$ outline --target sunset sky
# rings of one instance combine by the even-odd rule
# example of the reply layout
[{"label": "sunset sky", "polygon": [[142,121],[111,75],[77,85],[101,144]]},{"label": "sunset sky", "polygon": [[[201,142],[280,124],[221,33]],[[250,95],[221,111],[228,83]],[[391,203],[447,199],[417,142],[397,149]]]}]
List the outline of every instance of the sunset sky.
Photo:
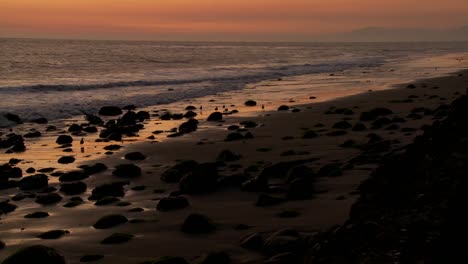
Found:
[{"label": "sunset sky", "polygon": [[17,37],[129,39],[182,40],[247,40],[252,39],[283,40],[312,39],[317,36],[349,31],[365,27],[414,28],[448,28],[468,25],[468,0],[232,0],[53,0],[0,0],[0,37]]}]

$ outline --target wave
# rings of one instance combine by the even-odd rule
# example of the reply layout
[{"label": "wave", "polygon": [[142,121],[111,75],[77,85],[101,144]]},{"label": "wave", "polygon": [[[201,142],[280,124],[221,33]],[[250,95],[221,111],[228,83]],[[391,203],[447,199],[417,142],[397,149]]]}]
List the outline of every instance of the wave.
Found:
[{"label": "wave", "polygon": [[[200,77],[172,80],[145,80],[123,81],[87,84],[43,84],[20,86],[10,86],[0,87],[0,93],[5,92],[39,92],[62,91],[82,91],[100,89],[135,87],[164,86],[170,85],[193,84],[207,82],[236,82],[243,81],[247,84],[253,82],[270,79],[291,76],[318,73],[334,72],[356,67],[374,67],[382,64],[383,60],[376,58],[370,59],[361,59],[345,62],[336,62],[315,64],[287,65],[252,69],[244,68],[229,68],[230,73],[223,72],[220,76],[204,77]],[[215,68],[207,71],[214,72],[221,70]],[[178,71],[184,71],[182,68]]]}]

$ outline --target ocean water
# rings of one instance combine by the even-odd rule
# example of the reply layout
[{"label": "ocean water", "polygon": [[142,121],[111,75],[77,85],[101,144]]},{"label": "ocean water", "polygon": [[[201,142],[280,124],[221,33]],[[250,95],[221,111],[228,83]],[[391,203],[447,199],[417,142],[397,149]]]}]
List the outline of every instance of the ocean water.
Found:
[{"label": "ocean water", "polygon": [[[368,71],[376,70],[386,65],[418,59],[467,52],[468,42],[442,43],[231,43],[209,42],[152,42],[106,41],[50,40],[0,39],[0,112],[9,112],[17,114],[26,120],[39,117],[54,119],[68,118],[85,112],[96,112],[102,105],[116,105],[121,106],[132,104],[142,107],[162,104],[234,90],[241,90],[249,84],[293,76],[341,72],[348,70],[364,68]],[[387,74],[393,74],[390,70]]]}]

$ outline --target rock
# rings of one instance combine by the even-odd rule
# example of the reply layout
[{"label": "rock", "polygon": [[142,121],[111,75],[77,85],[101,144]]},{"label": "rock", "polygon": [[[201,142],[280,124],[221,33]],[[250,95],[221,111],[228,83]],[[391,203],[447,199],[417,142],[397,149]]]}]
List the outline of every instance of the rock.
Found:
[{"label": "rock", "polygon": [[208,121],[221,121],[223,118],[223,116],[221,112],[214,112],[210,114],[207,120]]},{"label": "rock", "polygon": [[319,176],[335,177],[343,175],[342,174],[341,165],[337,163],[333,163],[335,164],[328,164],[321,167],[317,174]]},{"label": "rock", "polygon": [[264,252],[268,255],[273,255],[281,253],[290,252],[298,252],[302,251],[305,246],[304,242],[301,238],[297,236],[278,234],[275,233],[267,239],[265,241],[264,246],[262,250]]},{"label": "rock", "polygon": [[4,242],[0,240],[0,250],[4,248],[5,248],[5,243]]},{"label": "rock", "polygon": [[68,132],[79,132],[83,130],[83,127],[80,125],[76,124],[72,124],[68,129]]},{"label": "rock", "polygon": [[0,180],[7,180],[10,178],[21,178],[23,174],[22,171],[22,169],[17,167],[12,167],[12,166],[8,164],[5,164],[0,166]]},{"label": "rock", "polygon": [[409,86],[408,84],[406,88],[409,89],[414,89],[417,87],[413,84],[409,84]]},{"label": "rock", "polygon": [[195,119],[191,119],[186,122],[183,123],[179,126],[178,131],[181,133],[190,133],[195,131],[198,129],[198,125],[199,121]]},{"label": "rock", "polygon": [[6,119],[12,122],[19,124],[23,123],[22,122],[21,118],[17,115],[10,113],[7,113],[3,114]]},{"label": "rock", "polygon": [[248,180],[243,183],[242,182],[241,189],[244,191],[253,192],[257,192],[266,191],[268,187],[268,178],[266,177],[261,176],[257,176],[250,179]]},{"label": "rock", "polygon": [[71,144],[73,142],[73,138],[71,136],[65,135],[61,135],[57,138],[56,143],[60,145]]},{"label": "rock", "polygon": [[273,256],[264,262],[264,264],[284,264],[297,263],[301,260],[300,259],[297,255],[290,252],[284,252],[286,253],[281,253]]},{"label": "rock", "polygon": [[188,161],[183,161],[177,164],[164,172],[161,176],[161,180],[166,181],[164,182],[174,183],[179,182],[181,178],[190,173],[194,168],[198,166],[198,162],[191,160],[186,160]]},{"label": "rock", "polygon": [[89,200],[97,200],[101,199],[105,197],[124,197],[125,194],[123,186],[127,183],[116,182],[116,183],[103,184],[103,185],[98,186],[93,189],[92,194],[89,198]]},{"label": "rock", "polygon": [[288,187],[287,192],[287,198],[293,200],[301,200],[313,198],[314,192],[313,184],[310,179],[302,178],[297,178],[293,180],[292,180]]},{"label": "rock", "polygon": [[35,213],[28,214],[23,217],[25,218],[32,219],[45,218],[49,216],[50,215],[46,212],[33,212]]},{"label": "rock", "polygon": [[50,194],[43,195],[39,195],[37,196],[35,202],[44,205],[48,205],[57,203],[61,201],[62,199],[62,198],[59,194],[55,193],[48,193]]},{"label": "rock", "polygon": [[64,257],[59,254],[55,249],[48,247],[39,245],[35,245],[29,247],[23,248],[14,253],[4,260],[1,264],[25,264],[29,263],[52,264],[66,264]]},{"label": "rock", "polygon": [[193,118],[197,116],[197,113],[196,113],[192,111],[188,111],[184,114],[184,118]]},{"label": "rock", "polygon": [[258,207],[264,207],[276,205],[282,203],[286,201],[286,199],[281,197],[274,196],[266,194],[260,194],[257,200],[256,205]]},{"label": "rock", "polygon": [[394,113],[390,109],[384,108],[375,108],[367,112],[362,112],[360,118],[361,121],[371,121],[376,119],[381,116],[384,116],[392,114]]},{"label": "rock", "polygon": [[26,177],[20,180],[18,184],[19,189],[23,191],[39,190],[40,189],[48,186],[48,177],[44,174],[38,174],[32,176]]},{"label": "rock", "polygon": [[52,230],[43,233],[38,236],[38,238],[45,239],[58,239],[65,235],[71,233],[67,230]]},{"label": "rock", "polygon": [[45,118],[43,117],[39,117],[41,118],[38,118],[30,120],[32,123],[41,124],[47,124],[48,122],[49,121]]},{"label": "rock", "polygon": [[133,164],[122,164],[116,166],[115,169],[112,174],[118,177],[122,177],[131,178],[141,176],[142,170],[141,172],[141,168]]},{"label": "rock", "polygon": [[99,110],[98,114],[104,116],[117,116],[122,114],[122,110],[118,107],[114,106],[104,106]]},{"label": "rock", "polygon": [[13,212],[15,209],[16,211],[17,206],[8,202],[9,201],[2,201],[4,202],[0,202],[0,215],[5,214],[6,214]]},{"label": "rock", "polygon": [[318,137],[318,134],[312,130],[308,130],[310,131],[306,131],[303,136],[304,139],[310,139]]},{"label": "rock", "polygon": [[341,121],[336,123],[335,123],[332,128],[335,129],[347,129],[352,127],[352,126],[349,122],[345,121]]},{"label": "rock", "polygon": [[264,240],[260,233],[255,233],[247,236],[241,241],[240,246],[246,249],[251,250],[258,251],[262,249],[264,244]]},{"label": "rock", "polygon": [[99,219],[93,226],[94,228],[99,229],[106,229],[114,227],[118,225],[124,224],[124,223],[128,222],[128,220],[125,216],[119,215],[108,215]]},{"label": "rock", "polygon": [[63,184],[61,185],[60,192],[62,192],[67,195],[77,195],[81,194],[85,192],[87,188],[87,186],[85,183],[81,182],[77,182],[75,183]]},{"label": "rock", "polygon": [[246,106],[253,107],[251,106],[256,106],[257,104],[257,102],[253,100],[248,100],[244,102],[244,105]]},{"label": "rock", "polygon": [[129,234],[121,233],[115,233],[107,237],[99,243],[107,245],[108,244],[120,244],[125,243],[129,241],[134,238],[134,236]]},{"label": "rock", "polygon": [[231,260],[229,254],[225,252],[214,252],[209,254],[199,263],[202,264],[227,264],[231,263]]},{"label": "rock", "polygon": [[95,163],[97,164],[89,165],[84,165],[80,166],[80,167],[83,171],[84,174],[89,176],[103,172],[107,170],[107,166],[105,164],[101,163]]},{"label": "rock", "polygon": [[197,108],[197,107],[190,105],[191,106],[187,106],[185,109],[186,111],[190,111],[198,109]]},{"label": "rock", "polygon": [[151,119],[150,114],[149,112],[145,111],[138,111],[136,114],[137,119],[141,122],[145,121],[143,120],[147,120]]},{"label": "rock", "polygon": [[94,126],[87,126],[89,127],[85,127],[83,130],[84,132],[89,133],[97,133],[98,131],[98,129]]},{"label": "rock", "polygon": [[217,187],[218,173],[217,168],[215,163],[204,163],[197,166],[190,172],[183,177],[180,181],[179,185],[181,193],[192,194],[197,194],[210,192],[215,191]]},{"label": "rock", "polygon": [[239,123],[243,126],[245,127],[243,128],[254,128],[258,126],[258,124],[256,122],[252,121],[243,121]]},{"label": "rock", "polygon": [[213,232],[216,228],[212,222],[212,220],[205,216],[200,214],[192,214],[187,217],[182,226],[181,229],[182,232],[190,234],[202,234],[209,233]]},{"label": "rock", "polygon": [[102,255],[85,255],[80,258],[80,262],[92,262],[100,260],[104,258],[104,256]]},{"label": "rock", "polygon": [[218,156],[216,160],[218,162],[231,162],[239,160],[241,156],[229,150],[223,150]]},{"label": "rock", "polygon": [[59,158],[57,162],[60,164],[69,164],[74,162],[75,160],[76,159],[72,156],[64,156],[60,158]]},{"label": "rock", "polygon": [[281,105],[278,109],[278,111],[288,111],[290,109],[289,106],[285,105]]},{"label": "rock", "polygon": [[159,211],[170,211],[185,208],[189,206],[189,204],[188,199],[182,196],[170,196],[172,197],[167,197],[160,199],[156,209]]},{"label": "rock", "polygon": [[226,138],[225,141],[232,141],[243,140],[244,138],[244,137],[241,133],[235,132],[231,133],[229,133]]},{"label": "rock", "polygon": [[354,131],[363,131],[367,129],[367,127],[362,123],[358,123],[354,125],[352,129]]},{"label": "rock", "polygon": [[115,197],[103,197],[95,202],[94,205],[99,206],[109,205],[120,201],[121,200]]},{"label": "rock", "polygon": [[38,131],[32,131],[34,132],[30,132],[23,135],[25,139],[26,138],[37,138],[42,136],[42,134]]},{"label": "rock", "polygon": [[144,262],[140,264],[189,264],[185,259],[181,257],[176,257],[167,256],[163,257],[158,260],[153,261],[149,262]]},{"label": "rock", "polygon": [[236,125],[232,125],[228,127],[227,130],[237,130],[241,127],[237,125]]},{"label": "rock", "polygon": [[146,158],[146,156],[139,152],[130,152],[125,155],[125,159],[128,160],[134,161],[139,160],[137,161],[141,160],[145,160]]},{"label": "rock", "polygon": [[35,168],[30,167],[30,169],[29,167],[26,171],[26,173],[35,173],[36,172]]},{"label": "rock", "polygon": [[75,170],[77,171],[73,171],[67,172],[63,174],[59,177],[59,181],[61,182],[65,182],[78,181],[83,180],[89,177],[89,176],[84,173],[84,172],[80,170]]}]

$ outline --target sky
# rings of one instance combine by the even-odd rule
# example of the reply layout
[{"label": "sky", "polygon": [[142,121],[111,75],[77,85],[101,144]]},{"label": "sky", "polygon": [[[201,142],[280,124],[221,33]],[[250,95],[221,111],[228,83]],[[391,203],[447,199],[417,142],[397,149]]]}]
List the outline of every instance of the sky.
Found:
[{"label": "sky", "polygon": [[99,39],[187,40],[272,40],[276,41],[301,40],[309,40],[367,27],[444,29],[468,25],[468,0],[0,0],[0,37],[68,38]]}]

